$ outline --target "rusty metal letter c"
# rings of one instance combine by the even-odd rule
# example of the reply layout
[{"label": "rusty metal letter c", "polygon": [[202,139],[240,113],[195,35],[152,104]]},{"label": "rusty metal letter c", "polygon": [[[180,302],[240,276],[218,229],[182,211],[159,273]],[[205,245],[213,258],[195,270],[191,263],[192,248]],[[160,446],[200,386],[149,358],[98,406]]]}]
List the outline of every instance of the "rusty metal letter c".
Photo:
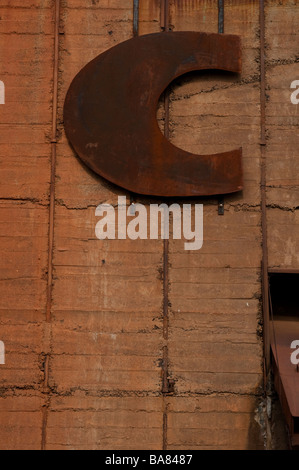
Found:
[{"label": "rusty metal letter c", "polygon": [[157,196],[192,196],[225,194],[242,190],[242,149],[211,155],[198,155],[187,152],[173,145],[164,137],[159,128],[156,117],[157,106],[160,95],[175,78],[185,73],[196,70],[213,69],[239,73],[241,69],[241,50],[239,36],[190,32],[168,32],[135,37],[117,45],[98,56],[86,65],[76,76],[72,82],[67,93],[64,109],[64,122],[66,134],[78,156],[94,171],[111,182],[135,193]]}]

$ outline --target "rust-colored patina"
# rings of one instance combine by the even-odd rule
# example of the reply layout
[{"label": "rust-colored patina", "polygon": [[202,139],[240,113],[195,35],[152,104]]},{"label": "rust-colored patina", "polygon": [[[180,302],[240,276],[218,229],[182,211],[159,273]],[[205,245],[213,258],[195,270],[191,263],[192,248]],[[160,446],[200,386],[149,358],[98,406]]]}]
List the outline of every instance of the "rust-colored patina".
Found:
[{"label": "rust-colored patina", "polygon": [[227,152],[210,155],[200,155],[189,153],[171,144],[161,132],[158,126],[156,115],[157,106],[160,95],[175,78],[185,73],[196,70],[213,69],[239,73],[241,69],[241,51],[239,36],[193,32],[170,32],[167,34],[159,33],[136,37],[115,46],[88,63],[77,75],[71,84],[66,97],[64,111],[64,123],[67,136],[77,154],[93,171],[110,181],[126,189],[140,194],[160,196],[192,196],[224,194],[242,190],[242,152],[241,148]]},{"label": "rust-colored patina", "polygon": [[287,423],[289,428],[292,446],[299,446],[299,375],[298,366],[291,363],[290,356],[293,351],[290,347],[293,340],[299,339],[299,323],[297,318],[290,317],[282,318],[282,317],[274,321],[275,338],[272,338],[271,347],[273,358],[273,366],[275,387],[279,396]]}]

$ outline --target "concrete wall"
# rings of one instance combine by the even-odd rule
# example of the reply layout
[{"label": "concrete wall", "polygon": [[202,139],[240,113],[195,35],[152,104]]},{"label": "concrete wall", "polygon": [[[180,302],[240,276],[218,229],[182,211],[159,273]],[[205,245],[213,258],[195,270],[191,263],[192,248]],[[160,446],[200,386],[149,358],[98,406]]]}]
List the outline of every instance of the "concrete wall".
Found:
[{"label": "concrete wall", "polygon": [[[72,79],[83,66],[101,52],[133,35],[133,0],[60,0],[57,143],[52,143],[54,38],[55,3],[50,0],[2,0],[0,7],[0,78],[6,85],[6,103],[0,107],[1,198],[0,203],[1,250],[0,340],[5,343],[6,365],[0,365],[0,448],[5,449],[190,449],[254,449],[269,445],[263,410],[263,362],[261,292],[261,237],[260,54],[259,1],[227,0],[225,4],[225,33],[238,34],[242,39],[243,72],[239,79],[217,74],[192,75],[177,80],[170,92],[170,139],[174,144],[194,153],[214,153],[243,146],[244,193],[225,198],[225,216],[218,216],[218,199],[204,199],[204,245],[199,252],[185,252],[182,240],[170,240],[168,251],[168,339],[163,338],[163,279],[165,247],[162,240],[98,240],[95,236],[95,207],[103,202],[117,204],[117,196],[127,193],[93,174],[77,159],[64,134],[62,111],[65,95]],[[267,0],[266,5],[266,57],[267,103],[266,107],[269,259],[270,266],[299,268],[298,239],[298,107],[290,103],[290,83],[298,78],[298,2],[294,0]],[[218,32],[217,0],[171,0],[170,5],[170,23],[174,31],[187,30]],[[160,0],[140,0],[139,34],[160,32]],[[165,347],[168,353],[168,374],[175,382],[173,394],[162,394],[162,366]],[[55,194],[54,216],[50,208],[50,193]],[[158,111],[159,123],[163,124],[163,106]],[[56,174],[54,186],[50,186],[52,169]],[[142,203],[149,204],[151,199],[137,198]],[[51,240],[51,222],[55,234]],[[52,159],[55,146],[56,162]]]}]

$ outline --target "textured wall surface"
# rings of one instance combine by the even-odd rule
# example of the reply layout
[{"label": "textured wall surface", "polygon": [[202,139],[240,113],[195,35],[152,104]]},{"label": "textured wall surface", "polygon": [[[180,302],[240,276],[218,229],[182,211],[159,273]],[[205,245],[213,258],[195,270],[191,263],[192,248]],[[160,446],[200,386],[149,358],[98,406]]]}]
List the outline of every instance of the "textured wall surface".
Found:
[{"label": "textured wall surface", "polygon": [[298,127],[299,123],[298,106],[291,103],[290,98],[290,85],[294,80],[298,80],[299,41],[299,4],[296,0],[282,3],[272,0],[267,3],[266,13],[267,63],[266,75],[268,88],[267,93],[267,146],[266,150],[267,166],[267,188],[269,245],[269,267],[299,268],[299,211],[299,165],[298,150],[299,138]]},{"label": "textured wall surface", "polygon": [[[260,43],[259,2],[254,0],[225,0],[225,33],[238,34],[242,39],[243,70],[241,77],[206,72],[179,78],[169,90],[169,139],[177,146],[195,153],[216,153],[243,146],[244,192],[224,199],[225,216],[218,216],[218,199],[204,199],[204,244],[200,251],[185,251],[182,240],[170,240],[167,248],[162,240],[98,240],[95,236],[95,208],[101,203],[117,204],[118,195],[130,195],[93,174],[77,159],[64,134],[62,111],[65,95],[72,79],[85,64],[100,53],[133,36],[133,0],[60,0],[58,57],[55,53],[55,2],[50,0],[0,0],[0,78],[5,84],[5,105],[0,105],[0,214],[1,252],[0,339],[5,343],[6,363],[0,367],[0,449],[257,449],[269,446],[263,411],[263,362],[261,288],[262,235],[261,230],[261,164]],[[297,0],[267,0],[265,6],[266,28],[266,138],[269,266],[299,268],[298,193],[298,107],[290,102],[290,83],[298,78],[299,6]],[[169,22],[173,30],[218,32],[218,2],[214,0],[170,0]],[[140,0],[139,35],[161,31],[161,0]],[[161,393],[166,360],[168,378],[174,379],[174,393]],[[57,111],[55,105],[55,56],[58,60]],[[163,129],[164,111],[162,103],[158,112],[159,123]],[[166,300],[167,337],[163,333]],[[136,197],[137,201],[149,205],[150,199]],[[53,140],[53,122],[58,134]],[[167,269],[167,286],[163,281]]]}]

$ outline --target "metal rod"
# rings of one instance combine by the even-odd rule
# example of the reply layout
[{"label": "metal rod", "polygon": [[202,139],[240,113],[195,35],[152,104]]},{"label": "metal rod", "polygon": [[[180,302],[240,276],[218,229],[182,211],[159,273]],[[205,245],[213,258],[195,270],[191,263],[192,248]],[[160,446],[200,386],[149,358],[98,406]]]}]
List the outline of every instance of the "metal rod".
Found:
[{"label": "metal rod", "polygon": [[[224,0],[218,0],[218,33],[224,33]],[[218,215],[224,215],[224,197],[222,196],[218,198]]]},{"label": "metal rod", "polygon": [[222,196],[221,195],[218,199],[218,215],[224,215],[224,197]]},{"label": "metal rod", "polygon": [[161,3],[160,4],[161,11],[160,20],[161,27],[164,31],[168,31],[169,29],[170,24],[169,23],[169,0],[160,0]]},{"label": "metal rod", "polygon": [[218,0],[218,33],[224,33],[224,0]]},{"label": "metal rod", "polygon": [[139,32],[139,0],[133,0],[133,37],[138,36]]},{"label": "metal rod", "polygon": [[[139,34],[139,0],[133,0],[133,37],[137,37]],[[131,193],[129,193],[130,197],[130,205],[132,205],[136,200],[136,196]]]},{"label": "metal rod", "polygon": [[[265,73],[265,15],[264,0],[260,0],[260,93],[261,115],[260,123],[261,129],[261,146],[266,145],[265,115],[266,101],[266,96]],[[265,172],[263,176],[265,177]]]}]

